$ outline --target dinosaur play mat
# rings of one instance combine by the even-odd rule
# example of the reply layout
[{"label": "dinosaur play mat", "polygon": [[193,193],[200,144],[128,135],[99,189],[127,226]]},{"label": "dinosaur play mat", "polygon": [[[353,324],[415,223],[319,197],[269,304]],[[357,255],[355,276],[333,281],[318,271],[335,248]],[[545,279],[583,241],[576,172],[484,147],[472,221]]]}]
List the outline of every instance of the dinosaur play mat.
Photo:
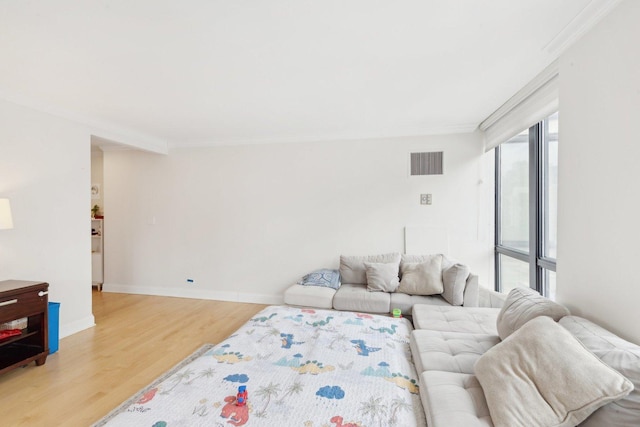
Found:
[{"label": "dinosaur play mat", "polygon": [[[94,426],[137,426],[162,427],[185,426],[298,426],[302,427],[427,426],[419,397],[417,375],[411,360],[409,346],[410,323],[405,319],[358,313],[273,306],[263,310],[224,341],[215,346],[206,346],[101,420]],[[239,386],[246,386],[247,403],[239,406],[237,400]]]}]

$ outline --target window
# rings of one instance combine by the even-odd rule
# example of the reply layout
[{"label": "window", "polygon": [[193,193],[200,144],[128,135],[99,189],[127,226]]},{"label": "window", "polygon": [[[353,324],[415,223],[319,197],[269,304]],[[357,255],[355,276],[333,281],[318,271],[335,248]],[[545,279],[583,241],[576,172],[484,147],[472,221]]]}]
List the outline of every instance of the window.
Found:
[{"label": "window", "polygon": [[555,295],[555,281],[557,237],[557,179],[558,157],[558,112],[550,116],[495,148],[496,156],[496,252],[495,263],[496,291],[507,292],[515,287],[530,287],[553,299]]}]

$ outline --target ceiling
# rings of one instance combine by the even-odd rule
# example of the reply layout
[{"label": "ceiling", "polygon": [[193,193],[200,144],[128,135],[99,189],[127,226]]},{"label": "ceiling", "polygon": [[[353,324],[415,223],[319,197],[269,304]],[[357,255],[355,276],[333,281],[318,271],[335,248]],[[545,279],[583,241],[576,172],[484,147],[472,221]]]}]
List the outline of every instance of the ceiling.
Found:
[{"label": "ceiling", "polygon": [[615,5],[618,0],[268,0],[0,0],[0,97],[74,119],[177,146],[344,139],[469,132],[558,57],[560,52]]}]

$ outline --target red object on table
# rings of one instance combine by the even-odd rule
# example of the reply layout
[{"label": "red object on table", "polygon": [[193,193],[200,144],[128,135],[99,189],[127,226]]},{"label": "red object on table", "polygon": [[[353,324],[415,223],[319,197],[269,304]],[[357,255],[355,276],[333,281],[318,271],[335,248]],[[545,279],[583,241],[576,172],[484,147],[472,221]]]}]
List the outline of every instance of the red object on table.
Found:
[{"label": "red object on table", "polygon": [[22,331],[19,329],[9,329],[7,330],[0,330],[0,340],[1,340],[12,337],[13,336],[21,335]]}]

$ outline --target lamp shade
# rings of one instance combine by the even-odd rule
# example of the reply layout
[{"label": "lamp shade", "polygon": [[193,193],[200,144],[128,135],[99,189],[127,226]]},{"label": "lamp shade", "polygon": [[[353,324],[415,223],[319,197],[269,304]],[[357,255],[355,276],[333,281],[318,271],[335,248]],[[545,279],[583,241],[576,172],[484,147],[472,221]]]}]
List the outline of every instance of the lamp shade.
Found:
[{"label": "lamp shade", "polygon": [[11,212],[9,199],[4,198],[0,198],[0,229],[12,229],[13,225]]}]

